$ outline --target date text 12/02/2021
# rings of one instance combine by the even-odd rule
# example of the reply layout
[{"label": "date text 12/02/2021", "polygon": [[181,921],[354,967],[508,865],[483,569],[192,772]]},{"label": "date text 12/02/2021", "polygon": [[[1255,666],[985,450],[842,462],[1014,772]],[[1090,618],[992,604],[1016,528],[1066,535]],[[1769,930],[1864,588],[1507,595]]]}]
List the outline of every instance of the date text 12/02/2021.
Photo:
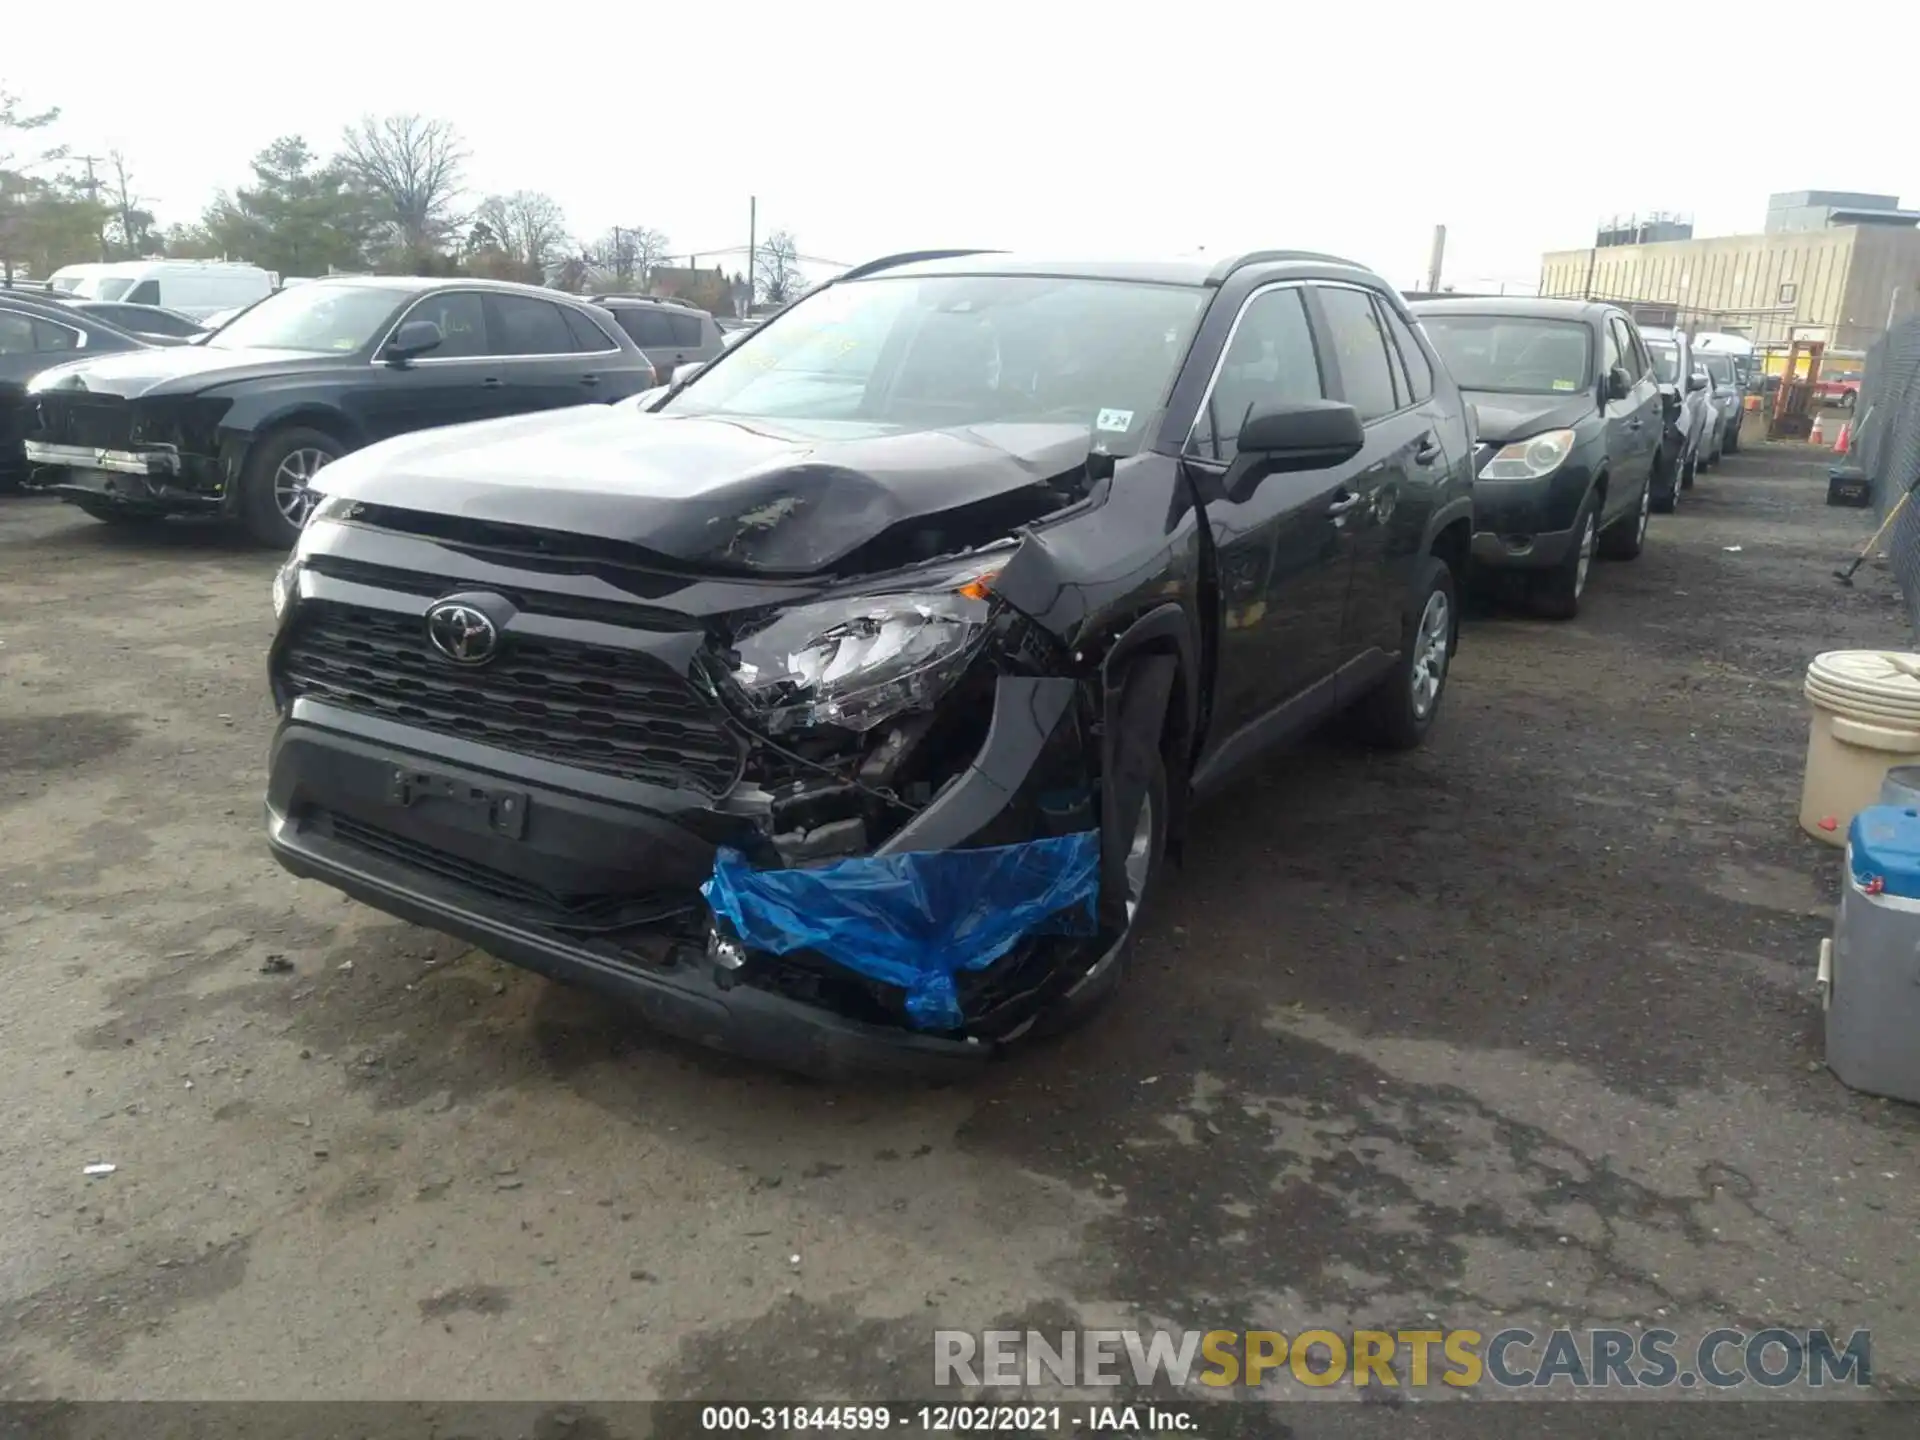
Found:
[{"label": "date text 12/02/2021", "polygon": [[1161,1404],[1005,1405],[957,1403],[912,1405],[712,1405],[701,1408],[701,1429],[712,1432],[793,1434],[817,1431],[928,1433],[980,1432],[1061,1435],[1080,1433],[1193,1433],[1197,1422],[1191,1407]]}]

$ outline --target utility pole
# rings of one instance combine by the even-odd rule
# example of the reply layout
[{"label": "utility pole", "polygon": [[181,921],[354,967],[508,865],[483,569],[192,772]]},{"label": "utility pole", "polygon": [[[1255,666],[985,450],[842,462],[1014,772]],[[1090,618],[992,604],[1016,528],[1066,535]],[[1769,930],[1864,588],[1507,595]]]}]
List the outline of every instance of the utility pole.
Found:
[{"label": "utility pole", "polygon": [[1434,228],[1427,287],[1430,293],[1439,293],[1446,238],[1446,226],[1438,223]]},{"label": "utility pole", "polygon": [[749,207],[749,241],[748,252],[746,313],[741,318],[751,318],[756,287],[757,211],[757,197],[750,196]]},{"label": "utility pole", "polygon": [[[86,177],[84,184],[90,204],[98,204],[98,182],[94,169],[95,163],[103,158],[89,154],[76,157],[86,164]],[[100,258],[103,262],[108,258],[106,238],[103,227],[98,236]]]}]

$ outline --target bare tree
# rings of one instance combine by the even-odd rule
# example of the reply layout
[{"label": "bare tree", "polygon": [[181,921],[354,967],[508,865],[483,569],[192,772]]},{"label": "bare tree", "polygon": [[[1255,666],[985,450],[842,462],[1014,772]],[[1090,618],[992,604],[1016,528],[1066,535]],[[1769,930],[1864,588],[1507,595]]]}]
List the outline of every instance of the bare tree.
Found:
[{"label": "bare tree", "polygon": [[162,249],[162,241],[154,232],[155,218],[151,210],[143,207],[132,186],[132,174],[121,151],[115,150],[109,154],[113,172],[107,182],[106,204],[110,214],[107,232],[111,244],[131,259]]},{"label": "bare tree", "polygon": [[799,266],[795,239],[789,231],[781,230],[772,233],[758,250],[755,263],[756,298],[770,304],[783,305],[795,298],[806,282]]},{"label": "bare tree", "polygon": [[438,251],[458,222],[453,208],[462,188],[462,166],[468,155],[456,129],[449,122],[409,114],[380,117],[368,116],[346,130],[340,161],[360,187],[379,202],[392,229],[395,244],[413,258]]},{"label": "bare tree", "polygon": [[603,282],[622,287],[637,283],[644,286],[653,269],[668,256],[669,237],[663,232],[646,226],[615,226],[586,249],[585,256],[595,275]]},{"label": "bare tree", "polygon": [[568,244],[565,216],[557,202],[543,192],[521,191],[486,197],[474,215],[476,235],[483,226],[497,246],[532,279],[544,278],[545,270]]}]

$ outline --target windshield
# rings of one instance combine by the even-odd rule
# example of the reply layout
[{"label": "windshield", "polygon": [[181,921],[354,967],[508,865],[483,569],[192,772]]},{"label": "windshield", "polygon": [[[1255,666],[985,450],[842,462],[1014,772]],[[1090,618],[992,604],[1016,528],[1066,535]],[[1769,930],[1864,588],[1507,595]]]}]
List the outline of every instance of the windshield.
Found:
[{"label": "windshield", "polygon": [[1194,287],[1051,277],[957,276],[880,278],[830,285],[727,350],[664,408],[664,413],[825,421],[859,420],[905,430],[1027,422],[1084,423],[1110,453],[1129,453],[1144,444],[1150,419],[1166,400],[1210,292]]},{"label": "windshield", "polygon": [[1650,340],[1647,345],[1652,360],[1657,382],[1664,384],[1674,384],[1678,382],[1679,354],[1677,346],[1670,343]]},{"label": "windshield", "polygon": [[1735,368],[1731,357],[1721,354],[1709,354],[1698,357],[1715,383],[1724,388],[1732,388],[1735,384]]},{"label": "windshield", "polygon": [[119,300],[131,290],[135,282],[131,278],[84,276],[51,282],[57,288],[82,298],[109,301]]},{"label": "windshield", "polygon": [[380,335],[405,295],[386,288],[315,284],[277,292],[238,315],[205,342],[209,348],[265,348],[348,354],[362,349]]},{"label": "windshield", "polygon": [[1421,323],[1461,388],[1499,393],[1574,393],[1589,385],[1591,338],[1585,323],[1524,317],[1422,314]]}]

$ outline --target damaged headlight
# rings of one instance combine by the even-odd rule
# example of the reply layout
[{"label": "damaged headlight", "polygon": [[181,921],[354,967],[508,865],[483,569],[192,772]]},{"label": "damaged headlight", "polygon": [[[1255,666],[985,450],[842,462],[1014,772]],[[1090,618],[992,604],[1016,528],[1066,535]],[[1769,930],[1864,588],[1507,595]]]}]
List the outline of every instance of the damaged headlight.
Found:
[{"label": "damaged headlight", "polygon": [[986,637],[991,610],[985,585],[990,575],[957,578],[954,588],[821,601],[793,609],[736,643],[732,679],[774,733],[828,723],[863,733],[902,712],[928,705],[961,675]]}]

